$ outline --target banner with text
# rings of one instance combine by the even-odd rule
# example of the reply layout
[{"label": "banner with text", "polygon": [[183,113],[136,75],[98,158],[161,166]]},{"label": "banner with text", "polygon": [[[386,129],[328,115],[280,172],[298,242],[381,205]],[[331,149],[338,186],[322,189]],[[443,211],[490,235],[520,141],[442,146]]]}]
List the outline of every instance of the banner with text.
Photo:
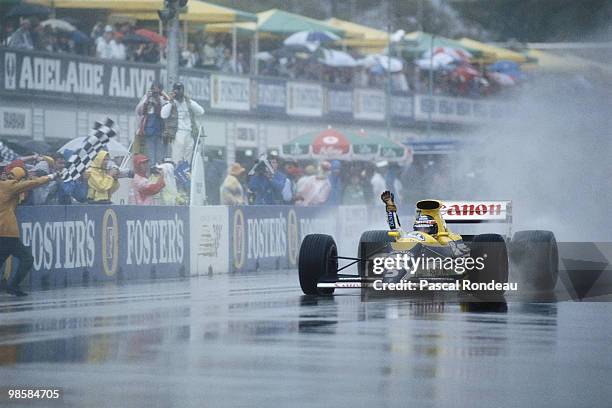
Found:
[{"label": "banner with text", "polygon": [[215,109],[245,111],[250,111],[250,82],[249,78],[220,75],[213,74],[211,77],[211,108]]},{"label": "banner with text", "polygon": [[17,214],[20,226],[21,237],[25,245],[31,247],[34,260],[34,266],[29,278],[32,287],[58,287],[108,281],[116,281],[159,277],[167,278],[185,275],[189,264],[189,212],[187,207],[97,206],[75,206],[66,206],[24,207],[19,207]]},{"label": "banner with text", "polygon": [[266,112],[280,114],[285,114],[287,92],[286,90],[285,81],[266,78],[261,78],[256,80],[256,85],[254,87],[256,94],[256,107],[259,112]]},{"label": "banner with text", "polygon": [[415,120],[420,121],[428,121],[431,113],[431,121],[439,123],[449,123],[472,124],[485,122],[500,119],[509,105],[503,103],[462,98],[458,98],[435,96],[433,98],[423,95],[415,95],[414,100],[414,112]]},{"label": "banner with text", "polygon": [[354,118],[357,119],[380,121],[384,120],[386,116],[385,108],[386,100],[384,91],[365,89],[354,89]]},{"label": "banner with text", "polygon": [[292,115],[321,117],[323,112],[323,89],[321,85],[309,83],[287,82],[287,114]]},{"label": "banner with text", "polygon": [[191,257],[190,266],[190,275],[200,275],[220,273],[227,273],[229,264],[229,209],[225,206],[202,206],[202,207],[190,207],[190,253]]}]

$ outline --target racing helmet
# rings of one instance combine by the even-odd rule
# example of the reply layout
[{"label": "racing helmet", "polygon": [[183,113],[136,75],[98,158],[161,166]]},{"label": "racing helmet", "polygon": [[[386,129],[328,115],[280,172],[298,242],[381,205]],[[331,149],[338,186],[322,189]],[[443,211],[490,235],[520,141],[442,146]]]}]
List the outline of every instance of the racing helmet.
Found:
[{"label": "racing helmet", "polygon": [[436,235],[438,232],[438,227],[437,223],[433,217],[428,215],[417,215],[415,222],[413,226],[413,230],[429,234],[430,235]]}]

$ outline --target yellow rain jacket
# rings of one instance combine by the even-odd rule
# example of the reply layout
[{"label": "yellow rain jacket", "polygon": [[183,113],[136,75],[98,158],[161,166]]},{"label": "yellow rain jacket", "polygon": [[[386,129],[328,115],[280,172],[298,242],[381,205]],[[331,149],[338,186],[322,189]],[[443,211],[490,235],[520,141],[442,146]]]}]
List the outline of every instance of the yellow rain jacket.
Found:
[{"label": "yellow rain jacket", "polygon": [[19,233],[18,223],[16,219],[15,210],[18,204],[21,193],[49,182],[49,178],[46,176],[30,180],[20,181],[12,180],[0,181],[0,237],[6,237],[19,238]]},{"label": "yellow rain jacket", "polygon": [[113,177],[107,174],[106,168],[105,170],[102,164],[105,158],[109,153],[106,151],[100,151],[96,156],[87,172],[88,172],[88,200],[95,201],[100,201],[111,200],[111,196],[119,187],[119,182]]}]

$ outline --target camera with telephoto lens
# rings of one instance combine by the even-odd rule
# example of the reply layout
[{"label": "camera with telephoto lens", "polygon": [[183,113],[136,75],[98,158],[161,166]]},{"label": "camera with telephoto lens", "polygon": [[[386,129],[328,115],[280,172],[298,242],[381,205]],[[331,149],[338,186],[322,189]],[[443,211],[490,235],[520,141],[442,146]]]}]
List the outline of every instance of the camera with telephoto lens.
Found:
[{"label": "camera with telephoto lens", "polygon": [[249,176],[252,176],[256,174],[264,175],[265,174],[274,174],[274,170],[270,162],[265,154],[262,154],[259,159],[248,173]]}]

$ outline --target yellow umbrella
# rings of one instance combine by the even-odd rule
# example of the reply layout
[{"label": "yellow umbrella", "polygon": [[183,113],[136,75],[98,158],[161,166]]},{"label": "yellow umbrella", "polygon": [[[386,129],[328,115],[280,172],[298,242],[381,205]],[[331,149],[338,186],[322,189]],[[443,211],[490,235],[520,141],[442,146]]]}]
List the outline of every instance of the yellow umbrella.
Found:
[{"label": "yellow umbrella", "polygon": [[498,60],[507,60],[516,62],[521,64],[527,62],[528,58],[524,55],[520,53],[500,47],[495,46],[484,43],[471,39],[463,37],[458,42],[463,45],[470,48],[477,49],[483,51],[484,55],[494,56],[495,60],[493,61],[485,61],[485,63],[490,63],[494,62]]}]

